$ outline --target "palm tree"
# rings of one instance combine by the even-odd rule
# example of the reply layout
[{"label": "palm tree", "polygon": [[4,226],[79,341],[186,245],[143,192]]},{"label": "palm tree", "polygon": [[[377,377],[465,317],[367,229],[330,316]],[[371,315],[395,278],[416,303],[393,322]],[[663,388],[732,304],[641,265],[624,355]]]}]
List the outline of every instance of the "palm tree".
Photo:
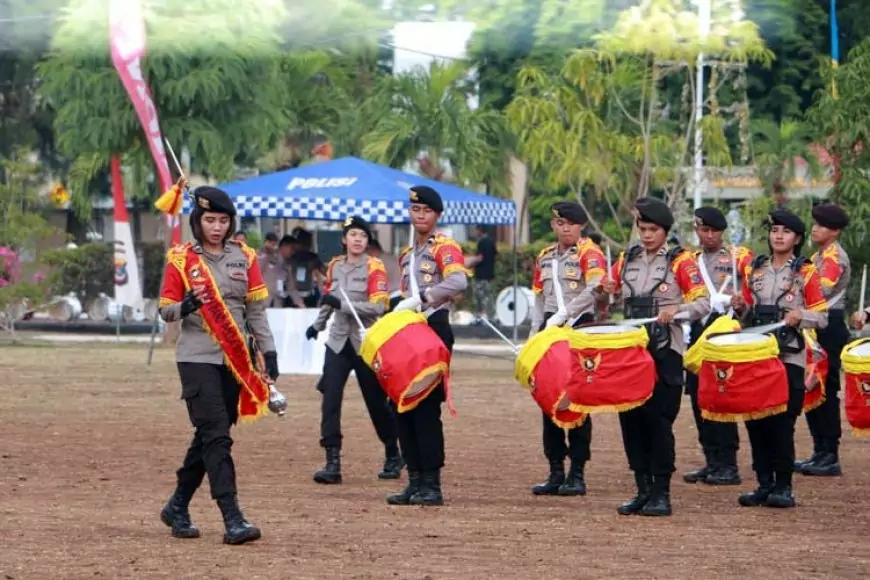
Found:
[{"label": "palm tree", "polygon": [[787,203],[788,184],[798,178],[798,168],[801,163],[806,163],[808,176],[817,176],[819,172],[819,162],[812,144],[812,134],[809,127],[797,121],[785,120],[777,124],[770,120],[765,119],[752,122],[753,147],[756,170],[765,190],[772,195],[775,203],[779,207],[784,207]]},{"label": "palm tree", "polygon": [[362,140],[364,156],[374,161],[396,167],[413,164],[418,171],[430,178],[443,179],[448,169],[456,181],[466,184],[487,183],[494,191],[503,191],[506,186],[506,166],[509,153],[509,135],[501,115],[491,109],[476,109],[470,104],[471,88],[468,69],[463,63],[441,64],[433,62],[428,70],[420,69],[385,80],[371,98],[382,106],[373,108],[385,111]]}]

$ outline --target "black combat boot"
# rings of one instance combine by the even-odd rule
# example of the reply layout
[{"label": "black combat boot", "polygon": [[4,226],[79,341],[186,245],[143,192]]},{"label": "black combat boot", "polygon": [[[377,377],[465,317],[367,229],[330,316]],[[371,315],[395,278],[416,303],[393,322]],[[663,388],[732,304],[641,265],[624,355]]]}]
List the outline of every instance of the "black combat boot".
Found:
[{"label": "black combat boot", "polygon": [[693,483],[704,482],[706,478],[712,471],[710,454],[705,449],[704,453],[705,457],[705,465],[698,469],[688,472],[683,475],[683,478],[686,483]]},{"label": "black combat boot", "polygon": [[389,495],[386,500],[389,505],[409,505],[412,496],[419,490],[421,482],[421,473],[417,471],[412,471],[408,470],[408,483],[404,490],[396,494]]},{"label": "black combat boot", "polygon": [[736,463],[736,456],[731,457],[729,452],[720,452],[716,453],[711,472],[705,477],[704,484],[719,486],[738,485],[742,483]]},{"label": "black combat boot", "polygon": [[342,482],[340,459],[340,448],[336,447],[329,447],[325,449],[326,457],[326,463],[323,469],[317,471],[314,475],[314,481],[323,484],[338,484]]},{"label": "black combat boot", "polygon": [[650,496],[650,488],[652,484],[652,475],[635,472],[634,475],[637,488],[637,492],[636,496],[619,506],[617,510],[620,515],[631,515],[640,513]]},{"label": "black combat boot", "polygon": [[772,491],[766,499],[765,505],[769,507],[784,508],[791,508],[796,506],[796,501],[792,489],[792,481],[793,471],[776,471],[775,483]]},{"label": "black combat boot", "polygon": [[586,494],[586,486],[584,478],[584,462],[571,460],[570,468],[564,482],[558,489],[558,495],[563,496],[582,496]]},{"label": "black combat boot", "polygon": [[649,498],[639,513],[644,516],[669,516],[673,513],[670,498],[670,486],[671,474],[666,475],[653,475]]},{"label": "black combat boot", "polygon": [[746,507],[753,507],[765,505],[767,500],[774,488],[774,477],[773,473],[767,472],[756,472],[758,487],[751,492],[745,493],[739,496],[738,500],[740,505]]},{"label": "black combat boot", "polygon": [[554,495],[558,494],[560,487],[565,481],[564,461],[558,461],[550,460],[550,471],[549,476],[546,482],[536,485],[532,489],[532,493],[536,495]]},{"label": "black combat boot", "polygon": [[440,470],[431,472],[422,472],[419,489],[412,495],[409,501],[410,505],[429,506],[439,506],[444,504],[441,488]]},{"label": "black combat boot", "polygon": [[171,532],[173,537],[185,539],[200,537],[200,531],[191,521],[188,508],[190,500],[192,499],[193,493],[179,487],[169,499],[160,512],[160,517],[163,523],[171,528]]},{"label": "black combat boot", "polygon": [[838,454],[838,441],[825,441],[820,447],[820,451],[815,460],[803,465],[801,473],[805,475],[827,477],[833,477],[842,475]]},{"label": "black combat boot", "polygon": [[388,446],[385,451],[385,460],[382,471],[378,474],[378,478],[384,480],[391,480],[398,479],[401,475],[401,471],[405,464],[397,446],[393,445],[394,446]]},{"label": "black combat boot", "polygon": [[223,543],[235,545],[257,540],[261,538],[261,533],[259,529],[248,522],[245,518],[240,509],[235,495],[228,495],[218,499],[217,503],[222,514],[225,526],[225,534],[223,539]]},{"label": "black combat boot", "polygon": [[814,441],[814,450],[810,458],[800,461],[795,461],[794,466],[794,471],[803,474],[806,467],[816,462],[823,454],[821,449],[819,443]]}]

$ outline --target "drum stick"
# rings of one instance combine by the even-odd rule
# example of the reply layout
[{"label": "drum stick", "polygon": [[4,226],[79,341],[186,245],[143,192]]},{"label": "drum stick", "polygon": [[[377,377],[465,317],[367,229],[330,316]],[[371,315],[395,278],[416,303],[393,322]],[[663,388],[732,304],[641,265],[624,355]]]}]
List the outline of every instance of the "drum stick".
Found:
[{"label": "drum stick", "polygon": [[865,306],[865,298],[867,279],[867,275],[868,269],[866,263],[863,267],[862,278],[860,290],[859,305],[859,312],[864,312]]},{"label": "drum stick", "polygon": [[739,294],[738,282],[739,276],[737,265],[736,252],[736,248],[732,246],[731,251],[732,262],[733,278],[733,289],[735,295]]},{"label": "drum stick", "polygon": [[[608,282],[613,280],[612,273],[612,261],[611,248],[609,243],[606,248],[606,256],[607,278]],[[615,297],[610,293],[608,300],[609,305],[613,305],[615,301]]]},{"label": "drum stick", "polygon": [[176,167],[181,178],[185,178],[185,174],[173,149],[168,139],[164,137],[164,141],[172,159]]},{"label": "drum stick", "polygon": [[365,333],[365,327],[362,322],[353,304],[349,299],[346,293],[343,288],[339,287],[339,291],[343,299],[347,304],[350,310],[353,317],[357,323],[359,327],[359,331],[361,338]]},{"label": "drum stick", "polygon": [[510,346],[514,353],[514,354],[518,354],[518,347],[505,335],[494,325],[486,318],[481,318],[486,325],[498,336],[506,343]]},{"label": "drum stick", "polygon": [[416,297],[420,296],[420,291],[418,282],[416,278],[415,255],[415,244],[413,223],[411,224],[410,231],[410,238],[409,242],[410,246],[408,267],[409,285],[411,291],[411,295]]},{"label": "drum stick", "polygon": [[[649,317],[651,318],[630,319],[615,321],[607,323],[619,326],[640,326],[658,321],[658,317]],[[685,312],[679,312],[674,317],[674,321],[689,320],[689,313]]]}]

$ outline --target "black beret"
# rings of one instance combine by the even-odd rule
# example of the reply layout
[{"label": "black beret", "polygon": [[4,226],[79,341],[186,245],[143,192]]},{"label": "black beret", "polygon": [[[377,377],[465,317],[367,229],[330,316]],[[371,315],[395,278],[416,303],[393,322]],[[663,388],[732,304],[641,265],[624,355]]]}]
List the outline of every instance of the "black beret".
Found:
[{"label": "black beret", "polygon": [[587,223],[588,217],[581,205],[575,202],[565,201],[555,203],[551,206],[551,210],[554,217],[565,219],[575,224],[583,225]]},{"label": "black beret", "polygon": [[637,200],[635,207],[638,216],[637,220],[657,224],[666,230],[670,230],[674,223],[674,217],[668,205],[662,201],[655,198],[645,197]]},{"label": "black beret", "polygon": [[777,225],[783,226],[797,234],[803,236],[806,231],[806,226],[799,216],[787,210],[780,209],[770,212],[766,221],[767,226],[770,227]]},{"label": "black beret", "polygon": [[715,230],[722,231],[726,230],[728,226],[726,216],[717,208],[709,206],[706,206],[695,209],[694,213],[696,226],[707,226]]},{"label": "black beret", "polygon": [[342,234],[346,235],[349,230],[354,229],[362,230],[368,238],[371,238],[371,229],[369,224],[363,219],[357,216],[350,216],[343,221]]},{"label": "black beret", "polygon": [[849,224],[849,218],[845,211],[838,205],[831,203],[826,203],[815,206],[812,211],[812,217],[818,225],[834,230],[841,230],[846,228]]},{"label": "black beret", "polygon": [[410,187],[410,203],[421,204],[426,206],[438,213],[443,213],[443,204],[440,194],[434,189],[424,185]]},{"label": "black beret", "polygon": [[204,211],[226,214],[232,216],[236,216],[236,209],[230,196],[224,191],[214,187],[208,186],[203,186],[195,188],[192,193],[196,207]]},{"label": "black beret", "polygon": [[265,235],[264,240],[266,241],[277,242],[280,240],[275,232],[269,232]]}]

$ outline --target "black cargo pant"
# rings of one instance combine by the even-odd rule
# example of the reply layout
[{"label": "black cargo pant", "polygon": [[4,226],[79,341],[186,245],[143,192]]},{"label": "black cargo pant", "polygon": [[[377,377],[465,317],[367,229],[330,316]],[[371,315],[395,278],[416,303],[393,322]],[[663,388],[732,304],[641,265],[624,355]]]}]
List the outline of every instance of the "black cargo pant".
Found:
[{"label": "black cargo pant", "polygon": [[180,492],[191,497],[208,473],[211,495],[215,499],[236,494],[236,474],[231,452],[233,441],[230,435],[231,426],[237,422],[240,386],[231,372],[225,365],[179,362],[177,365],[182,385],[182,397],[185,401],[191,423],[195,429],[194,435],[181,466],[177,471],[177,481]]},{"label": "black cargo pant", "polygon": [[[550,463],[563,463],[566,457],[570,457],[573,463],[586,463],[591,457],[592,419],[588,416],[582,425],[569,429],[564,429],[556,425],[547,414],[542,412],[543,425],[542,434],[544,455]],[[579,318],[576,324],[580,324],[594,321],[594,315],[590,313]],[[554,313],[545,313],[544,320],[538,330],[542,330],[546,327],[546,323]]]},{"label": "black cargo pant", "polygon": [[828,357],[829,370],[825,384],[825,401],[819,406],[806,414],[807,423],[814,442],[814,451],[834,453],[838,451],[839,443],[842,435],[840,401],[839,393],[841,388],[840,379],[842,350],[849,341],[850,337],[842,309],[829,312],[829,324],[825,329],[817,331],[819,342],[826,352]]},{"label": "black cargo pant", "polygon": [[[443,384],[439,384],[416,408],[402,413],[396,413],[399,439],[402,453],[409,472],[434,472],[444,467],[445,459],[443,427],[441,419],[441,404],[447,399]],[[452,353],[454,338],[449,321],[449,314],[445,309],[432,314],[428,319],[428,324]]]},{"label": "black cargo pant", "polygon": [[397,449],[397,432],[394,414],[374,372],[369,368],[353,348],[348,339],[339,353],[335,353],[331,348],[327,347],[322,375],[317,388],[323,394],[321,414],[321,436],[320,443],[322,447],[341,447],[342,440],[341,425],[341,413],[345,386],[351,371],[355,372],[360,389],[371,420],[380,441],[392,451]]},{"label": "black cargo pant", "polygon": [[786,412],[761,419],[745,422],[750,442],[754,471],[759,474],[777,474],[777,481],[782,477],[790,481],[794,465],[795,455],[794,430],[797,417],[801,414],[805,392],[804,381],[804,368],[791,364],[785,364],[789,386],[789,397]]},{"label": "black cargo pant", "polygon": [[633,472],[669,478],[675,470],[675,441],[673,431],[673,424],[678,414],[682,397],[682,381],[677,378],[682,376],[682,356],[671,349],[667,349],[656,362],[657,380],[651,397],[642,406],[619,414],[619,419],[624,445],[630,468]]},{"label": "black cargo pant", "polygon": [[[690,398],[695,422],[698,433],[698,439],[709,467],[737,467],[737,453],[739,449],[739,435],[737,423],[709,421],[703,418],[698,403],[698,389],[699,383],[697,375],[686,372],[686,391]],[[691,327],[690,345],[694,345],[706,327],[699,322],[694,322]],[[712,322],[715,318],[711,316],[707,323]]]}]

